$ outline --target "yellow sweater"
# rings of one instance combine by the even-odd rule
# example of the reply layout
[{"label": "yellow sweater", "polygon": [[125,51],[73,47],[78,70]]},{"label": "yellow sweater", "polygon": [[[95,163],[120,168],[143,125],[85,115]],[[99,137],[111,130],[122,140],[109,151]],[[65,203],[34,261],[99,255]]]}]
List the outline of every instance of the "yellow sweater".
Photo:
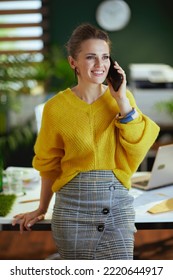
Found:
[{"label": "yellow sweater", "polygon": [[108,88],[103,95],[92,104],[88,104],[80,99],[69,89],[69,88],[60,92],[46,102],[43,113],[41,129],[35,144],[35,155],[33,159],[33,167],[40,171],[40,175],[44,177],[56,179],[51,190],[55,192],[62,187],[75,176],[80,172],[92,170],[112,170],[116,176],[126,188],[130,188],[131,184],[131,175],[135,172],[145,156],[147,152],[157,138],[159,131],[159,127],[150,119],[141,113],[137,107],[134,99],[131,93],[127,90],[127,95],[132,106],[136,108],[139,113],[138,118],[126,124],[120,123],[114,118],[119,111],[116,101],[111,95]]}]

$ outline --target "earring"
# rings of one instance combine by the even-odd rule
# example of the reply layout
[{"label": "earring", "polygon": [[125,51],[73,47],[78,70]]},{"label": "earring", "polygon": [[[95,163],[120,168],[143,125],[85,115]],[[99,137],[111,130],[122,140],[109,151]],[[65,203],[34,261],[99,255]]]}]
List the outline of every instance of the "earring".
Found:
[{"label": "earring", "polygon": [[77,75],[79,74],[78,71],[77,67],[74,68],[75,77],[77,80]]}]

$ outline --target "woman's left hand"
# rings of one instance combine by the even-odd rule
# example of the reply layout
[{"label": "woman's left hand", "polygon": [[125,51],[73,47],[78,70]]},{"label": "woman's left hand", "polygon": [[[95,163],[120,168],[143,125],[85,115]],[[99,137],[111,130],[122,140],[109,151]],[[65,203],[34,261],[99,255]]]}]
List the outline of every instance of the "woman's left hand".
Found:
[{"label": "woman's left hand", "polygon": [[126,83],[127,83],[126,79],[126,75],[124,71],[116,61],[114,67],[118,72],[118,73],[122,75],[123,76],[122,83],[119,88],[118,91],[115,91],[112,86],[110,82],[109,81],[108,79],[107,83],[108,81],[108,85],[110,89],[110,91],[113,97],[118,101],[118,99],[126,98]]},{"label": "woman's left hand", "polygon": [[116,70],[117,68],[118,73],[120,73],[123,77],[122,83],[119,88],[118,91],[115,91],[112,86],[110,82],[108,80],[108,85],[111,93],[112,95],[116,100],[119,107],[120,112],[122,116],[126,115],[127,114],[132,110],[132,105],[131,107],[128,97],[127,99],[126,90],[126,83],[127,85],[126,75],[124,71],[116,61],[114,66]]}]

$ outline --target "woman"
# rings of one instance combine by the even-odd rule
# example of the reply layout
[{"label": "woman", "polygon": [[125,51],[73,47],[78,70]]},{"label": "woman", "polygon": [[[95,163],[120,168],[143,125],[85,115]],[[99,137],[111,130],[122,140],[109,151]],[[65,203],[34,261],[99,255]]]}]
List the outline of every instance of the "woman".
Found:
[{"label": "woman", "polygon": [[67,44],[68,57],[70,66],[74,70],[77,77],[77,85],[60,92],[45,103],[42,121],[41,129],[36,141],[33,165],[40,173],[42,180],[40,206],[33,212],[15,215],[13,225],[20,222],[20,230],[30,230],[33,224],[43,219],[53,193],[56,193],[56,197],[52,220],[52,231],[57,247],[62,259],[133,259],[134,236],[135,228],[134,224],[135,218],[133,206],[133,199],[129,194],[131,176],[135,172],[158,135],[159,127],[139,110],[131,93],[126,88],[126,74],[116,61],[114,66],[123,78],[119,91],[115,91],[108,80],[108,86],[104,84],[110,67],[110,40],[106,33],[88,24],[82,24],[75,29]]}]

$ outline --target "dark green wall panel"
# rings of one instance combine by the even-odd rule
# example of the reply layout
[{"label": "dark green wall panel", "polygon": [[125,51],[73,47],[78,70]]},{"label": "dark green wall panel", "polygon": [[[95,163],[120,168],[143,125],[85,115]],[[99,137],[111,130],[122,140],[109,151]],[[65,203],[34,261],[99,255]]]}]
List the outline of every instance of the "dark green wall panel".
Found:
[{"label": "dark green wall panel", "polygon": [[[173,65],[173,1],[165,0],[126,0],[131,9],[131,19],[128,25],[122,30],[114,32],[109,32],[109,34],[113,44],[112,52],[117,60],[128,73],[128,65],[131,63],[164,63]],[[72,1],[52,0],[50,3],[50,18],[51,22],[50,29],[51,43],[56,43],[59,45],[64,45],[68,39],[73,29],[79,24],[83,22],[89,22],[93,24],[97,24],[95,18],[95,12],[98,4],[103,1],[97,0],[90,0],[84,1],[80,0]]]}]

